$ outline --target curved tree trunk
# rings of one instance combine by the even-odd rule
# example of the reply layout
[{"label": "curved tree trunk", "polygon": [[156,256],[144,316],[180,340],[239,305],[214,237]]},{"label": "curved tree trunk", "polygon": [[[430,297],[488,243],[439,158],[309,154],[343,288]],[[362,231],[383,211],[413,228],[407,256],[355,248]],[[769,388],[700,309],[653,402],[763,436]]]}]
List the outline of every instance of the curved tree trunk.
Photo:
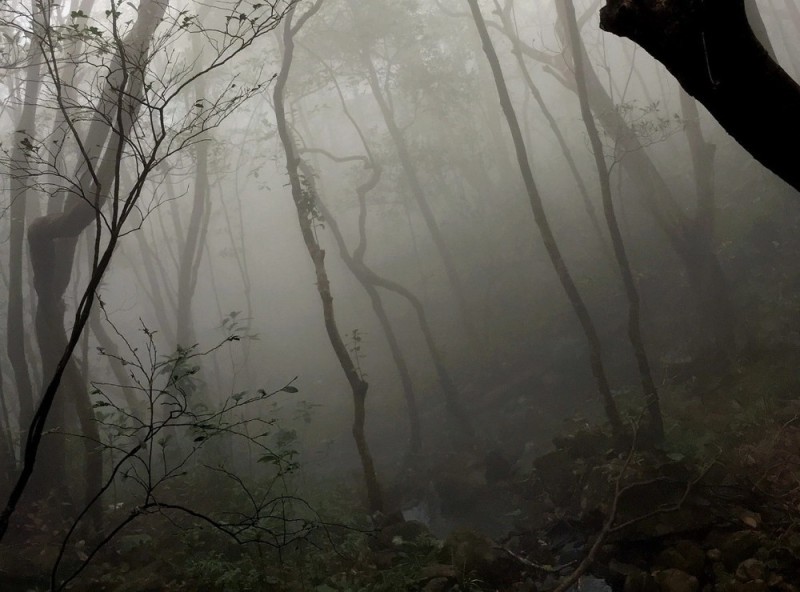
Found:
[{"label": "curved tree trunk", "polygon": [[361,47],[360,52],[361,62],[366,71],[367,81],[398,155],[403,172],[407,180],[412,194],[439,255],[456,301],[464,330],[471,341],[476,342],[477,336],[466,299],[466,291],[454,258],[443,236],[424,189],[403,132],[395,119],[395,115],[381,87],[375,67],[367,47]]},{"label": "curved tree trunk", "polygon": [[[342,260],[367,293],[370,299],[372,307],[380,324],[390,350],[392,358],[397,370],[406,404],[409,426],[409,456],[413,458],[418,456],[422,450],[421,426],[417,402],[412,379],[401,347],[380,295],[374,285],[370,283],[362,269],[363,264],[355,260],[348,249],[342,233],[335,218],[321,199],[317,190],[311,190],[317,197],[317,204],[336,241]],[[370,179],[359,187],[359,192],[367,192],[377,184],[380,178],[380,167],[373,167]],[[313,172],[307,164],[301,162],[300,167],[309,183],[313,183]]]},{"label": "curved tree trunk", "polygon": [[[73,325],[68,334],[65,328],[63,296],[71,277],[75,240],[93,221],[99,225],[100,210],[118,180],[118,169],[123,137],[129,134],[138,110],[144,82],[140,71],[136,71],[146,60],[151,39],[164,14],[167,4],[158,0],[141,0],[138,17],[127,37],[121,42],[118,49],[128,53],[111,66],[101,100],[83,143],[82,164],[83,174],[78,173],[75,192],[82,195],[70,200],[63,212],[39,217],[31,223],[28,230],[28,241],[33,271],[34,286],[38,299],[36,327],[45,368],[54,361],[54,366],[44,375],[50,377],[32,419],[24,447],[21,472],[0,515],[0,541],[6,534],[10,520],[31,480],[45,429],[63,379],[67,388],[75,384],[72,354],[88,321],[94,295],[111,260],[119,237],[119,225],[109,233],[108,241],[103,249],[97,244],[91,277],[76,312]],[[116,110],[115,131],[107,142],[110,132],[109,119]],[[53,347],[57,344],[61,346],[57,353]],[[101,152],[107,143],[107,147],[100,159]],[[64,485],[54,482],[55,488]]]},{"label": "curved tree trunk", "polygon": [[324,262],[325,252],[318,243],[314,231],[313,209],[316,198],[307,194],[309,187],[304,185],[299,170],[299,161],[294,138],[287,121],[285,103],[285,91],[294,54],[294,35],[321,6],[323,0],[317,0],[298,20],[296,24],[292,24],[295,8],[291,8],[284,17],[282,42],[284,52],[280,70],[276,79],[273,97],[277,128],[286,155],[287,171],[290,181],[292,196],[297,210],[299,226],[316,274],[317,288],[322,304],[325,328],[333,349],[351,388],[354,406],[354,419],[352,431],[362,466],[370,510],[374,512],[383,510],[383,495],[378,481],[374,463],[365,434],[367,382],[363,379],[347,349],[336,324],[332,293]]},{"label": "curved tree trunk", "polygon": [[759,161],[796,189],[800,191],[800,168],[794,151],[785,149],[786,142],[778,140],[800,138],[800,86],[774,61],[755,35],[748,21],[743,0],[609,0],[600,13],[601,28],[617,35],[629,38],[647,51],[673,74],[686,91],[704,105],[728,133]]}]

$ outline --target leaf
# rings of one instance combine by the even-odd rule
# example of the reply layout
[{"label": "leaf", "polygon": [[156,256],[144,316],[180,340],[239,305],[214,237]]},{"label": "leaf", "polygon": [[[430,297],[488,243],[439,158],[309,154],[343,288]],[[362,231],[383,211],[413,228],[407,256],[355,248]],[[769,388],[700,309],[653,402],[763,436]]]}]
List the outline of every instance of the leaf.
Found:
[{"label": "leaf", "polygon": [[108,407],[112,404],[106,401],[98,401],[94,403],[93,403],[92,407],[95,408]]},{"label": "leaf", "polygon": [[293,386],[289,385],[287,385],[281,389],[281,391],[289,393],[298,393],[299,389]]}]

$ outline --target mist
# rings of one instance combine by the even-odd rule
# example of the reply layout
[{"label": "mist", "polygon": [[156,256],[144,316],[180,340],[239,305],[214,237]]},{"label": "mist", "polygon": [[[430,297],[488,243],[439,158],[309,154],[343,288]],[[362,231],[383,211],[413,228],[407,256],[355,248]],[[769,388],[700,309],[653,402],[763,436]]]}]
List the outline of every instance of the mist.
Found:
[{"label": "mist", "polygon": [[425,590],[793,591],[799,588],[798,406],[800,203],[794,143],[800,130],[800,10],[796,0],[598,2],[487,0],[354,0],[51,2],[6,2],[0,9],[0,156],[3,173],[0,242],[0,579],[1,590]]}]

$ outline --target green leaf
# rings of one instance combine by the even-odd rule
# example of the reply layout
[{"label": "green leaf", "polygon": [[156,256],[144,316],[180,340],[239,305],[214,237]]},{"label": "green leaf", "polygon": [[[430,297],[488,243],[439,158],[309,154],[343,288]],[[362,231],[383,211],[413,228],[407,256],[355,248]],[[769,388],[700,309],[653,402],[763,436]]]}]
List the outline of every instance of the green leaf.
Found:
[{"label": "green leaf", "polygon": [[289,393],[298,393],[299,391],[300,390],[295,387],[290,385],[287,385],[281,389],[281,391]]}]

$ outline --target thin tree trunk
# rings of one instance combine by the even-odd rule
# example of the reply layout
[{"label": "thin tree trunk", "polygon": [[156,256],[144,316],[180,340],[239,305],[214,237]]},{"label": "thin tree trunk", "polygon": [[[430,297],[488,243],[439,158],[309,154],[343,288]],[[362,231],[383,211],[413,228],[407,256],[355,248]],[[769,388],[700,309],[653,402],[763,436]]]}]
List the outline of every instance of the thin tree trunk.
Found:
[{"label": "thin tree trunk", "polygon": [[590,351],[591,367],[606,414],[616,439],[621,439],[623,434],[623,425],[609,385],[602,359],[602,349],[598,335],[587,308],[567,267],[553,234],[534,180],[526,148],[514,108],[510,98],[500,64],[478,4],[477,0],[467,0],[486,55],[492,70],[501,105],[514,142],[518,162],[535,220],[540,231],[548,255],[586,336]]},{"label": "thin tree trunk", "polygon": [[[28,157],[26,146],[35,135],[35,120],[41,83],[40,72],[43,52],[37,37],[42,33],[37,30],[31,43],[27,58],[29,66],[24,70],[25,80],[23,106],[16,128],[9,175],[10,180],[9,282],[7,317],[7,352],[14,376],[20,411],[20,424],[24,432],[33,417],[34,403],[33,388],[26,353],[25,343],[27,334],[24,321],[23,275],[24,244],[27,202],[33,197],[28,188]],[[39,3],[33,2],[33,20],[35,28],[41,27],[42,16]]]},{"label": "thin tree trunk", "polygon": [[[197,271],[203,252],[201,238],[204,233],[204,223],[207,230],[208,218],[205,211],[209,208],[208,141],[200,141],[195,147],[195,163],[194,196],[191,215],[181,256],[178,275],[177,318],[176,338],[178,347],[191,347],[195,341],[192,317],[192,303],[198,276]],[[195,101],[205,101],[206,87],[205,78],[200,78],[194,83]],[[193,46],[195,53],[199,56],[198,37],[193,35]]]},{"label": "thin tree trunk", "polygon": [[[586,213],[603,247],[610,257],[605,236],[601,228],[596,212],[575,161],[563,135],[555,119],[548,108],[540,92],[534,83],[526,65],[518,37],[515,31],[515,36],[510,39],[513,45],[512,52],[515,57],[517,64],[530,93],[538,105],[559,145],[560,149],[578,187]],[[510,30],[514,27],[510,19],[509,11],[513,5],[509,2],[506,7],[502,8],[497,0],[495,0],[496,12],[500,17],[504,28]]]},{"label": "thin tree trunk", "polygon": [[[370,301],[390,349],[391,356],[397,370],[406,405],[409,427],[409,454],[411,458],[418,457],[422,450],[422,432],[416,396],[408,366],[391,322],[386,311],[379,293],[369,281],[349,251],[337,222],[330,210],[326,207],[314,185],[313,173],[305,162],[300,161],[299,167],[317,198],[317,204],[336,241],[342,260],[369,296]],[[368,191],[378,183],[380,176],[380,168],[373,166],[370,179],[359,187],[359,191]]]},{"label": "thin tree trunk", "polygon": [[591,111],[584,71],[584,63],[588,58],[578,28],[572,0],[557,0],[557,10],[563,11],[572,50],[577,88],[581,111],[590,141],[600,182],[605,217],[622,279],[629,309],[628,328],[629,339],[633,347],[650,421],[650,428],[656,442],[663,440],[664,433],[658,393],[652,375],[641,332],[640,307],[640,299],[615,213],[611,192],[610,177],[604,156],[602,142]]},{"label": "thin tree trunk", "polygon": [[196,163],[193,207],[180,260],[178,286],[177,309],[177,345],[184,347],[188,347],[194,344],[194,332],[192,322],[192,301],[197,282],[197,266],[198,260],[202,255],[202,245],[199,238],[203,232],[203,221],[206,220],[205,211],[210,205],[208,201],[209,190],[208,179],[208,142],[201,142],[196,147]]},{"label": "thin tree trunk", "polygon": [[[142,260],[142,267],[150,287],[148,290],[144,281],[138,282],[148,294],[151,302],[156,319],[169,342],[176,342],[172,327],[175,325],[172,321],[173,314],[176,309],[174,300],[165,301],[171,296],[166,285],[162,291],[162,285],[158,278],[154,256],[143,232],[134,233]],[[139,278],[138,264],[134,268],[134,272]]]},{"label": "thin tree trunk", "polygon": [[[712,342],[721,344],[729,339],[729,328],[734,326],[736,318],[721,265],[713,249],[713,241],[703,233],[703,227],[695,224],[680,208],[671,190],[634,132],[617,109],[612,99],[600,81],[591,63],[586,63],[584,69],[591,109],[607,134],[614,139],[618,152],[616,157],[639,191],[643,205],[650,213],[685,267],[689,284],[699,315],[707,328],[701,335],[713,335]],[[564,67],[564,61],[557,57],[537,50],[521,42],[513,31],[497,26],[525,55],[545,64],[547,68],[566,88],[575,91],[572,73]],[[712,274],[706,275],[708,269]]]},{"label": "thin tree trunk", "polygon": [[[455,429],[462,434],[471,445],[476,444],[476,433],[472,422],[464,408],[457,388],[451,378],[432,331],[422,302],[414,293],[398,283],[381,277],[369,268],[364,261],[367,248],[367,194],[372,188],[371,179],[356,188],[357,199],[359,206],[358,228],[359,242],[352,254],[352,258],[359,271],[370,284],[401,296],[413,307],[441,388],[449,418],[453,421]],[[336,90],[345,116],[351,123],[365,150],[367,168],[371,168],[374,175],[381,166],[376,160],[365,135],[359,124],[348,108],[343,94],[332,70],[320,57],[314,56],[327,71]],[[333,157],[326,153],[329,158]]]},{"label": "thin tree trunk", "polygon": [[422,217],[440,256],[457,305],[463,326],[470,340],[477,341],[477,336],[466,299],[466,291],[452,254],[442,234],[423,187],[403,133],[395,120],[393,112],[382,89],[372,60],[367,52],[367,48],[362,47],[360,53],[362,64],[365,68],[368,82],[398,155],[403,172],[406,177],[412,194],[420,210]]},{"label": "thin tree trunk", "polygon": [[342,338],[336,323],[330,284],[324,264],[325,252],[319,245],[314,233],[313,204],[315,197],[307,195],[308,187],[304,186],[298,169],[299,163],[294,138],[287,122],[285,107],[285,91],[294,52],[294,34],[321,8],[322,0],[317,0],[298,20],[296,24],[292,25],[295,7],[291,8],[286,14],[283,25],[283,60],[275,84],[273,99],[278,132],[286,155],[287,171],[290,180],[292,196],[297,210],[299,226],[309,255],[314,266],[317,282],[317,288],[322,304],[325,327],[334,351],[351,388],[354,405],[354,419],[352,431],[361,462],[364,475],[369,507],[372,512],[383,510],[383,495],[378,481],[374,463],[365,434],[367,383],[358,371]]},{"label": "thin tree trunk", "polygon": [[7,404],[2,372],[2,367],[0,364],[0,414],[3,414],[0,418],[0,499],[6,496],[13,479],[13,475],[17,467],[17,457],[12,432],[11,418]]}]

